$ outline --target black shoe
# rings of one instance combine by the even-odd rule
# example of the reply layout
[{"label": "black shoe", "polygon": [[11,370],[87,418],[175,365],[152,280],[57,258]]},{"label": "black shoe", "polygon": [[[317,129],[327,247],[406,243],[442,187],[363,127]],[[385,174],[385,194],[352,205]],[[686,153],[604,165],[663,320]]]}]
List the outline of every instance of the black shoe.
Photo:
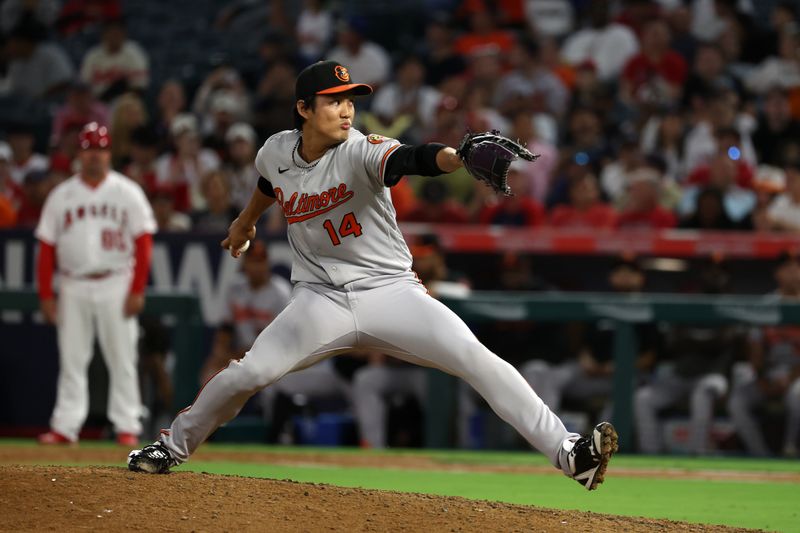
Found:
[{"label": "black shoe", "polygon": [[163,474],[168,473],[170,468],[179,464],[171,455],[167,448],[159,441],[147,446],[140,450],[134,450],[130,452],[127,461],[129,470],[136,472],[141,472],[155,474]]},{"label": "black shoe", "polygon": [[594,490],[604,479],[607,467],[612,454],[618,450],[618,438],[617,433],[613,425],[607,422],[603,422],[595,426],[591,434],[578,439],[570,451],[562,458],[567,461],[566,465],[571,477],[589,490]]}]

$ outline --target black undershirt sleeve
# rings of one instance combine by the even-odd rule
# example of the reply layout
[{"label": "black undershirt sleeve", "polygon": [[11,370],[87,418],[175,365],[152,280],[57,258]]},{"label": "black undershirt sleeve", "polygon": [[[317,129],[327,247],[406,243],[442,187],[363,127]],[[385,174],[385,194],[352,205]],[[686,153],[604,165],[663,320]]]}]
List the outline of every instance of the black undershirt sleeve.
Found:
[{"label": "black undershirt sleeve", "polygon": [[384,172],[384,184],[389,187],[396,185],[404,175],[436,176],[443,173],[436,163],[436,156],[438,152],[447,146],[439,143],[430,143],[416,146],[400,145],[389,157]]},{"label": "black undershirt sleeve", "polygon": [[272,184],[265,178],[259,175],[258,185],[258,189],[265,195],[272,198],[276,198],[273,188]]}]

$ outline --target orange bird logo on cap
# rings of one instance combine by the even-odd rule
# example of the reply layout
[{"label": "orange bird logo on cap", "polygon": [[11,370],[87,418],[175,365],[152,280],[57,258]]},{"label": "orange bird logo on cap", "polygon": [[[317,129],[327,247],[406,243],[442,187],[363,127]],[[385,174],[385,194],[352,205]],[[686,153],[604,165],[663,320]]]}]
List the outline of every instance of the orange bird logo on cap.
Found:
[{"label": "orange bird logo on cap", "polygon": [[335,76],[343,82],[350,82],[350,76],[348,71],[346,67],[339,65],[337,65],[334,70]]}]

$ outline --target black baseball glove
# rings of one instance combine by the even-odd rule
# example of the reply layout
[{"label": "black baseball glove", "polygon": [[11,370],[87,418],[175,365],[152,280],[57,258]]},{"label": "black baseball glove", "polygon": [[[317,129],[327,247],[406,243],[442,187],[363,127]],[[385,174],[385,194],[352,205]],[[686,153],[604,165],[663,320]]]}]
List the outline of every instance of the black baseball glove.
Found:
[{"label": "black baseball glove", "polygon": [[497,192],[509,196],[513,193],[507,183],[508,172],[510,164],[519,157],[529,161],[534,161],[539,157],[520,144],[499,134],[497,130],[482,133],[467,133],[462,140],[457,150],[466,170],[476,179],[485,182]]}]

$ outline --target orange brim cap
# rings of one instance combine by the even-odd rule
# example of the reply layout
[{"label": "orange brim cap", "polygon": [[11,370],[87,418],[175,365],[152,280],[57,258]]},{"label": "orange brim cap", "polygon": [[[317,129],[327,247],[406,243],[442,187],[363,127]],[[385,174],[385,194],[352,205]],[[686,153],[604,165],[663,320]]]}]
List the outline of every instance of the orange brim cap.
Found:
[{"label": "orange brim cap", "polygon": [[348,84],[344,85],[340,85],[323,90],[316,93],[324,95],[329,94],[336,94],[351,91],[356,95],[367,95],[372,94],[373,90],[371,86],[364,84]]}]

